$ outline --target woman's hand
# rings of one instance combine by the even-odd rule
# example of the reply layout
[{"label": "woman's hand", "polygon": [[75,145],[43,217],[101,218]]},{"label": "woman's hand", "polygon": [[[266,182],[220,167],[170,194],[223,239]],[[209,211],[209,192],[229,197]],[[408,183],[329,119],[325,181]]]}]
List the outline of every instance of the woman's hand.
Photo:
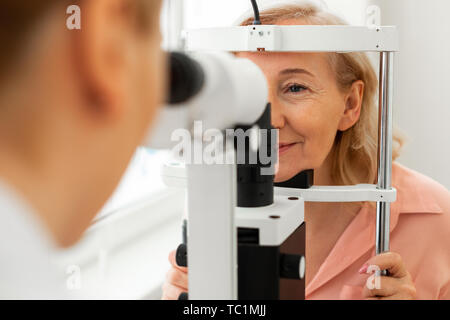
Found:
[{"label": "woman's hand", "polygon": [[176,264],[175,251],[172,251],[169,255],[169,261],[172,267],[168,272],[166,276],[166,281],[162,288],[163,292],[162,299],[165,300],[178,300],[181,293],[188,293],[188,269],[185,267],[181,267]]},{"label": "woman's hand", "polygon": [[[411,300],[416,299],[416,289],[409,272],[408,272],[400,255],[392,252],[388,252],[373,257],[358,271],[363,274],[366,273],[372,274],[368,279],[363,290],[363,297],[369,300]],[[388,276],[378,276],[374,274],[376,270],[388,270]]]}]

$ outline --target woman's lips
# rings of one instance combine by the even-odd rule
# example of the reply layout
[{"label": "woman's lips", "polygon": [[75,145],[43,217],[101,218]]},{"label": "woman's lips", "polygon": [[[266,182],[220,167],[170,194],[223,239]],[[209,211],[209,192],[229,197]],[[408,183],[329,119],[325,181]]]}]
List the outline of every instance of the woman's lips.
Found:
[{"label": "woman's lips", "polygon": [[289,150],[298,143],[289,143],[291,144],[284,143],[280,143],[279,146],[279,155],[286,153]]}]

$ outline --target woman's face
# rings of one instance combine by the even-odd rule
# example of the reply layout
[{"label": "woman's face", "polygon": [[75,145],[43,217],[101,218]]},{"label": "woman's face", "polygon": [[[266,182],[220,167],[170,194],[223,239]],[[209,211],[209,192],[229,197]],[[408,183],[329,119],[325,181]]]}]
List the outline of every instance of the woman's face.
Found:
[{"label": "woman's face", "polygon": [[[269,87],[269,100],[272,105],[272,124],[274,128],[279,129],[279,168],[275,178],[276,183],[288,180],[304,170],[320,168],[326,159],[331,150],[345,110],[346,96],[339,90],[326,53],[275,53],[263,52],[253,53],[241,52],[238,56],[250,59],[261,68],[267,79]],[[299,24],[298,20],[291,23],[287,22],[283,24]]]}]

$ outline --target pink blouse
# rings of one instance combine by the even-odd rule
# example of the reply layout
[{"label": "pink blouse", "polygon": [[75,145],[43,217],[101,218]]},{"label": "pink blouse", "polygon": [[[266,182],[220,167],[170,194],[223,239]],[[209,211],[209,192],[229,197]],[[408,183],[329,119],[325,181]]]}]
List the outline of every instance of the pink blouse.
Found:
[{"label": "pink blouse", "polygon": [[[397,201],[391,204],[390,237],[390,251],[399,253],[412,277],[416,287],[418,299],[450,299],[450,192],[444,187],[428,177],[394,162],[392,180],[397,192]],[[376,211],[374,207],[365,204],[358,214],[342,234],[314,277],[306,288],[306,299],[362,299],[362,290],[369,275],[357,273],[368,259],[374,255]]]}]

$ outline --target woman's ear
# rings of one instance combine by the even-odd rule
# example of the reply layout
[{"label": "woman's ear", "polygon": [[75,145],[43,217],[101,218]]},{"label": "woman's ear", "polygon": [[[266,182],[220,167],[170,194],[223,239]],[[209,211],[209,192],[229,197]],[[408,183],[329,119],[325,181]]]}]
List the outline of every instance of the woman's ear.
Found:
[{"label": "woman's ear", "polygon": [[364,82],[360,80],[353,82],[353,83],[345,99],[345,109],[339,124],[338,130],[343,131],[347,130],[354,126],[360,117],[361,110],[364,93]]},{"label": "woman's ear", "polygon": [[75,71],[78,75],[82,95],[85,103],[83,112],[89,116],[93,115],[107,119],[115,118],[122,112],[125,104],[127,86],[125,82],[129,71],[129,58],[132,54],[132,42],[134,38],[131,18],[128,10],[132,5],[132,0],[82,0],[80,4],[82,21],[81,31],[67,31],[73,34],[73,55],[75,63]]}]

